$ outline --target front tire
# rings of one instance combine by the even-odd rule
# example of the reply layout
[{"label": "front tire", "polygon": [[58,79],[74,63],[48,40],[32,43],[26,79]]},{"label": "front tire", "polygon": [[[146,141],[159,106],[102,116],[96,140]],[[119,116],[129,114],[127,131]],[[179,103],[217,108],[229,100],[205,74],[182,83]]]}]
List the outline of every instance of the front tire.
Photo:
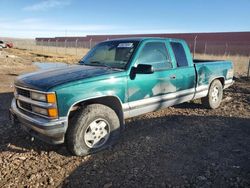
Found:
[{"label": "front tire", "polygon": [[223,89],[222,84],[219,79],[218,81],[216,78],[211,84],[209,88],[209,91],[207,96],[201,99],[202,104],[207,108],[214,109],[218,108],[220,106],[223,96]]},{"label": "front tire", "polygon": [[102,150],[115,143],[115,141],[119,138],[120,132],[120,122],[118,117],[114,110],[105,105],[97,104],[91,104],[80,110],[76,113],[71,122],[69,122],[69,126],[66,135],[66,141],[67,147],[72,154],[79,156],[84,156]]}]

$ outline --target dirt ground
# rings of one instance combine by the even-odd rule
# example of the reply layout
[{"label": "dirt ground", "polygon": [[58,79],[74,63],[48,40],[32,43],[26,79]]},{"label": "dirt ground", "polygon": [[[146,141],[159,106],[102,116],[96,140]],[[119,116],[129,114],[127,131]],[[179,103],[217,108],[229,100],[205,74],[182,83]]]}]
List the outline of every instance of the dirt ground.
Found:
[{"label": "dirt ground", "polygon": [[102,187],[106,188],[113,187],[250,187],[250,81],[244,78],[238,78],[233,87],[226,89],[223,102],[220,108],[213,110],[206,109],[197,101],[186,103],[131,119],[126,121],[126,128],[117,144],[111,148],[93,155],[82,157],[70,156],[64,145],[52,146],[37,140],[31,141],[28,135],[20,129],[19,125],[11,125],[8,119],[8,110],[12,97],[12,86],[14,78],[21,73],[33,71],[37,68],[32,66],[32,61],[64,61],[74,62],[78,60],[73,57],[47,57],[20,50],[13,49],[8,51],[0,52],[0,175],[0,187]]}]

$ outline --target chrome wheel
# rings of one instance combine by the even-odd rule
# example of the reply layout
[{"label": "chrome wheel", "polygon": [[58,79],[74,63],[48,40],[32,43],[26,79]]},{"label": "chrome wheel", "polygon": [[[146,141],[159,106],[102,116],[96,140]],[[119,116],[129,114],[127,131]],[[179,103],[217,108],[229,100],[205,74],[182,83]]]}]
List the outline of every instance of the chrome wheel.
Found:
[{"label": "chrome wheel", "polygon": [[84,134],[84,140],[86,145],[90,148],[98,148],[102,146],[106,143],[109,138],[110,134],[110,126],[108,122],[105,119],[99,118],[90,123],[86,130]]},{"label": "chrome wheel", "polygon": [[211,95],[212,99],[213,102],[217,102],[219,99],[219,88],[216,86],[215,86],[212,91]]}]

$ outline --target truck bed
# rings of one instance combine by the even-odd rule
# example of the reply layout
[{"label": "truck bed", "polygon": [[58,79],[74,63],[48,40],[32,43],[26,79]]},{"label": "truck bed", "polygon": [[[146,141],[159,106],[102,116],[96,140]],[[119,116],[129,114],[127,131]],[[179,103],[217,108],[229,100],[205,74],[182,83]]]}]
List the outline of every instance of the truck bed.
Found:
[{"label": "truck bed", "polygon": [[[197,87],[200,86],[204,85],[209,86],[210,82],[215,78],[224,78],[225,80],[225,81],[230,78],[227,78],[227,72],[233,68],[232,62],[228,61],[218,60],[196,60],[198,59],[192,61],[194,61],[194,66],[196,70],[197,78]],[[230,79],[232,79],[231,77]]]},{"label": "truck bed", "polygon": [[207,63],[212,62],[221,62],[224,60],[212,60],[198,59],[193,59],[193,62],[196,64],[200,63],[204,63],[209,62]]}]

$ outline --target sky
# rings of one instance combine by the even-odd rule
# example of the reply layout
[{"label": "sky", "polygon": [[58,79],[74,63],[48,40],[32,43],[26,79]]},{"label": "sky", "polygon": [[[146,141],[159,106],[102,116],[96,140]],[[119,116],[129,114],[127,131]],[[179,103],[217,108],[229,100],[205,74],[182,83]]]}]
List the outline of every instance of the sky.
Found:
[{"label": "sky", "polygon": [[220,32],[243,31],[250,31],[250,0],[210,0],[208,1],[196,0],[106,0],[0,0],[1,15],[0,20],[0,37],[32,38],[39,37],[72,36],[81,36],[97,34],[128,34],[151,33],[178,33],[201,32]]}]

